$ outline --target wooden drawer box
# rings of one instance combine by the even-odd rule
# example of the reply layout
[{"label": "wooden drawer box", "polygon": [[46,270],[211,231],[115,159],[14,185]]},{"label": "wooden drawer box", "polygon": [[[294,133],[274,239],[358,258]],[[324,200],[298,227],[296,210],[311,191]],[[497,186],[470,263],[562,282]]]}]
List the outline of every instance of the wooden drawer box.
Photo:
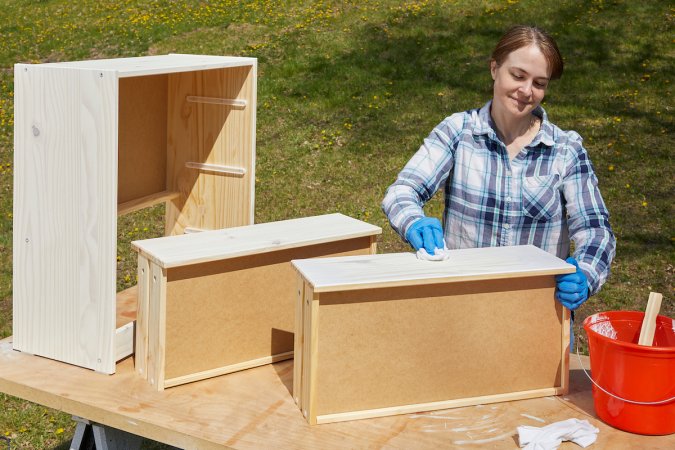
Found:
[{"label": "wooden drawer box", "polygon": [[331,255],[362,255],[375,253],[376,238],[381,232],[380,228],[340,214],[319,216],[133,242],[139,253],[139,286],[135,362],[137,372],[159,390],[169,387],[293,357],[296,285],[297,280],[290,261],[299,258],[313,258]]},{"label": "wooden drawer box", "polygon": [[144,57],[40,64],[16,64],[15,69],[15,152],[13,247],[13,348],[106,373],[114,373],[116,361],[127,356],[133,342],[129,324],[119,328],[115,324],[116,293],[117,215],[161,203],[166,204],[166,234],[180,234],[187,228],[216,229],[253,223],[257,60],[249,58],[190,55],[165,55]]},{"label": "wooden drawer box", "polygon": [[293,396],[310,424],[333,422],[561,394],[567,391],[568,377],[569,312],[554,299],[555,274],[574,272],[573,266],[533,246],[455,250],[447,262],[420,261],[411,253],[387,254],[292,261],[299,275],[299,290],[297,299]]}]

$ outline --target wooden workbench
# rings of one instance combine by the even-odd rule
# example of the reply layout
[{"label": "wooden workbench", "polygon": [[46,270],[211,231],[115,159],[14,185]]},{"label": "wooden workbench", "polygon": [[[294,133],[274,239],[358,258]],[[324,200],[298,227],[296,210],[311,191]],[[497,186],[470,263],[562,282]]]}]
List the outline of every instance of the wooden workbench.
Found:
[{"label": "wooden workbench", "polygon": [[[613,429],[595,418],[590,383],[580,368],[576,355],[570,357],[570,392],[564,397],[547,397],[413,414],[313,426],[307,424],[291,396],[293,364],[291,360],[180,386],[159,393],[133,371],[132,357],[119,362],[114,375],[104,375],[90,370],[12,350],[11,337],[0,341],[0,391],[33,402],[121,430],[186,449],[234,448],[238,449],[270,447],[287,449],[316,448],[461,448],[466,447],[517,448],[517,425],[539,426],[570,418],[587,419],[601,430],[594,448],[629,449],[675,449],[675,435],[658,437],[634,435]],[[573,443],[563,443],[562,449],[580,448]]]}]

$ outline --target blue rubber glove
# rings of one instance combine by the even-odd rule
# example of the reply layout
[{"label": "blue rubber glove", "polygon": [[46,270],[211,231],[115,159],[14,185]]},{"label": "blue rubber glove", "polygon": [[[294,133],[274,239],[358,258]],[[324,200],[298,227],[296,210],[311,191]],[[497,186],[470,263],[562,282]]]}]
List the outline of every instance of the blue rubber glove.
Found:
[{"label": "blue rubber glove", "polygon": [[425,217],[414,222],[408,229],[406,233],[406,239],[416,251],[423,247],[424,247],[429,255],[433,255],[435,252],[435,248],[444,249],[443,231],[439,219]]},{"label": "blue rubber glove", "polygon": [[556,275],[556,297],[558,301],[571,310],[575,310],[588,299],[589,294],[587,278],[580,268],[575,258],[569,257],[566,262],[576,267],[576,273],[560,275]]}]

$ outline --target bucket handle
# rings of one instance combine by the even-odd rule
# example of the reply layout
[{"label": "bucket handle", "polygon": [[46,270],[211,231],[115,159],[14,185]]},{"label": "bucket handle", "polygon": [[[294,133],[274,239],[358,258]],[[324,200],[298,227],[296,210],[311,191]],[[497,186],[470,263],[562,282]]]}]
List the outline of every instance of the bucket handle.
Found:
[{"label": "bucket handle", "polygon": [[583,366],[580,356],[579,351],[579,346],[577,342],[576,353],[578,357],[581,368],[586,375],[593,384],[599,389],[610,396],[622,401],[633,404],[642,405],[657,405],[669,403],[675,400],[675,396],[664,400],[652,402],[644,402],[636,401],[625,399],[610,392],[605,389],[595,382]]}]

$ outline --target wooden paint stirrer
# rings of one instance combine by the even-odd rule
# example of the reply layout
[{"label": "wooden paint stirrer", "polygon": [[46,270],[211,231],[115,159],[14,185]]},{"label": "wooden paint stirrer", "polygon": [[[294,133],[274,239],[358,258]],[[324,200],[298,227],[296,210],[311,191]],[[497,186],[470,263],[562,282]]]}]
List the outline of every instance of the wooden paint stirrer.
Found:
[{"label": "wooden paint stirrer", "polygon": [[650,293],[642,325],[638,343],[639,345],[652,346],[656,327],[656,319],[660,309],[662,300],[662,294],[654,292],[650,292]]}]

